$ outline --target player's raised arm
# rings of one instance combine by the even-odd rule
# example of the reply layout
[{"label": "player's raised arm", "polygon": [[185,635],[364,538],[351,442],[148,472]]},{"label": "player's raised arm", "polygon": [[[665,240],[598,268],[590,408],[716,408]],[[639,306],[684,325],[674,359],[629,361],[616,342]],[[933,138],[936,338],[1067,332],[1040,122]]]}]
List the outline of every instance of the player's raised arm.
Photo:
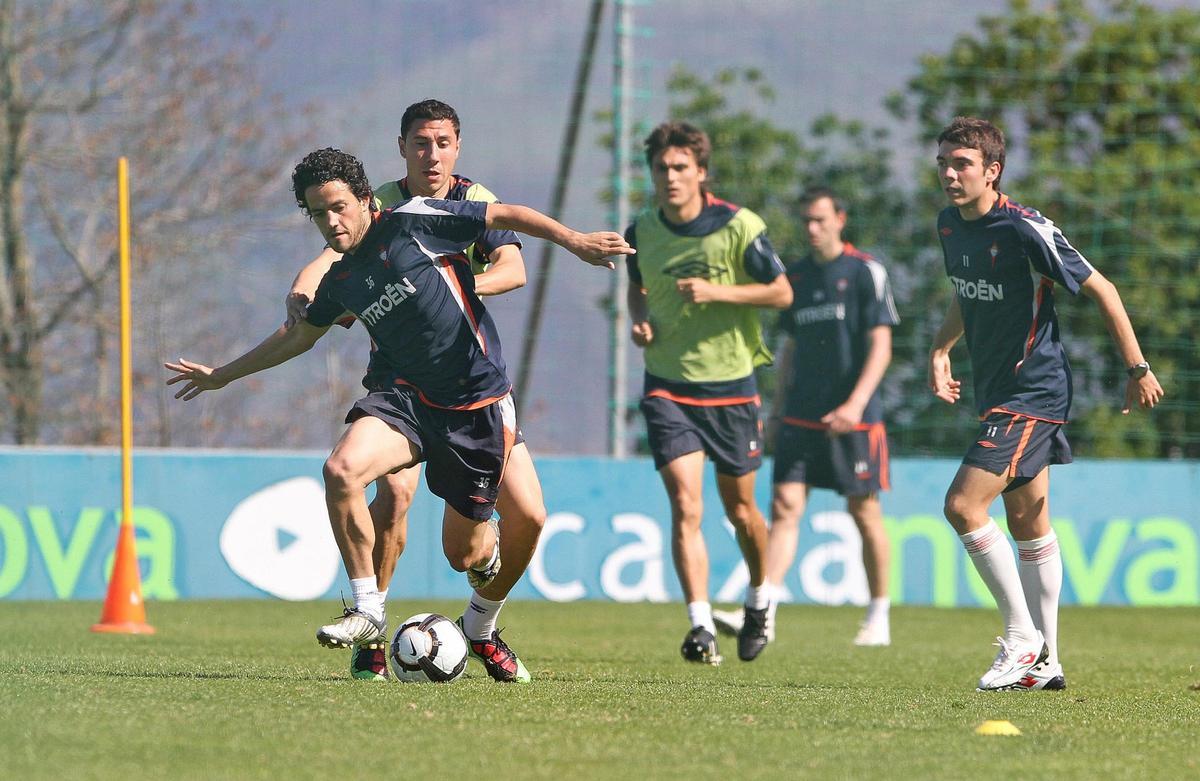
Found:
[{"label": "player's raised arm", "polygon": [[176,362],[167,362],[163,366],[177,373],[166,380],[166,384],[187,383],[174,396],[187,401],[208,390],[216,390],[239,378],[276,366],[310,349],[328,329],[313,326],[302,320],[293,328],[282,327],[249,351],[225,365],[214,369],[205,365],[181,359]]},{"label": "player's raised arm", "polygon": [[954,403],[961,397],[961,382],[952,378],[951,363],[949,354],[952,347],[964,333],[961,311],[957,299],[953,298],[945,318],[934,339],[934,343],[930,353],[928,367],[928,385],[936,397],[950,404]]},{"label": "player's raised arm", "polygon": [[1106,326],[1117,347],[1127,369],[1128,378],[1122,412],[1127,415],[1135,404],[1147,409],[1153,408],[1164,395],[1164,391],[1145,360],[1126,310],[1116,287],[1099,272],[1094,270],[1081,286],[1082,292],[1097,303]]},{"label": "player's raised arm", "polygon": [[613,269],[615,265],[607,258],[617,255],[632,255],[635,251],[620,234],[610,231],[583,233],[573,230],[551,218],[531,208],[513,204],[489,203],[487,207],[486,220],[488,229],[512,230],[555,242],[588,263]]},{"label": "player's raised arm", "polygon": [[315,294],[321,280],[335,262],[341,259],[342,255],[327,246],[317,258],[307,264],[297,275],[285,299],[285,327],[289,328],[299,321],[305,319],[308,305],[314,300]]}]

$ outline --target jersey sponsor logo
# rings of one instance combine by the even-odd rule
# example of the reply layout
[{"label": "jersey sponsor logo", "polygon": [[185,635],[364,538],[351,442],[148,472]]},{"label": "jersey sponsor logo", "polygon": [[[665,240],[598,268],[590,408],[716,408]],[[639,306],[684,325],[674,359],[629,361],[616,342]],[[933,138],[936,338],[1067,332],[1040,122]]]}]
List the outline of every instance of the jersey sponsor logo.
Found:
[{"label": "jersey sponsor logo", "polygon": [[948,236],[952,235],[953,231],[950,227],[944,227],[939,230],[942,236]]},{"label": "jersey sponsor logo", "polygon": [[384,286],[383,293],[379,298],[364,309],[360,316],[367,325],[374,325],[386,314],[391,311],[410,296],[416,292],[416,288],[406,277],[402,277],[398,284],[389,282]]},{"label": "jersey sponsor logo", "polygon": [[794,323],[798,326],[802,326],[820,322],[839,320],[845,320],[845,303],[829,303],[824,305],[807,307],[796,310],[793,314]]},{"label": "jersey sponsor logo", "polygon": [[1004,299],[1003,284],[993,284],[984,279],[974,280],[966,280],[959,277],[951,276],[951,281],[959,297],[964,299],[984,301],[1000,301]]}]

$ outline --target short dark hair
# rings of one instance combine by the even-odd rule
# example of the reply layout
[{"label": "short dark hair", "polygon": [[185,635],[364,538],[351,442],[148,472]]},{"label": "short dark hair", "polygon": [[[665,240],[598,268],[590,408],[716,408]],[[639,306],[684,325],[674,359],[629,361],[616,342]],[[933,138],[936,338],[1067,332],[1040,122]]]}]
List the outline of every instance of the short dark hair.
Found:
[{"label": "short dark hair", "polygon": [[309,187],[333,181],[345,182],[354,196],[359,199],[373,202],[373,193],[361,162],[354,156],[334,148],[323,148],[310,153],[295,167],[292,176],[293,189],[297,205],[307,212],[308,208],[304,193]]},{"label": "short dark hair", "polygon": [[711,152],[711,141],[704,131],[695,126],[683,121],[669,121],[661,124],[654,129],[645,140],[644,144],[647,164],[652,166],[655,157],[669,147],[687,148],[692,152],[699,167],[707,169]]},{"label": "short dark hair", "polygon": [[1004,170],[1006,149],[1004,134],[998,127],[986,120],[974,117],[959,116],[954,118],[950,124],[943,129],[937,138],[938,146],[947,141],[965,148],[978,150],[981,154],[985,168],[998,161],[1001,167],[1000,173],[993,182],[994,188],[998,190],[1001,177]]},{"label": "short dark hair", "polygon": [[441,101],[434,99],[427,99],[408,106],[402,116],[400,134],[402,138],[407,136],[409,131],[414,123],[421,120],[429,121],[446,120],[450,121],[454,129],[456,137],[460,135],[460,122],[458,114],[453,107]]},{"label": "short dark hair", "polygon": [[837,213],[847,213],[847,208],[844,199],[835,191],[831,188],[824,186],[817,186],[806,189],[801,195],[799,199],[799,204],[801,208],[806,207],[824,198],[830,199]]}]

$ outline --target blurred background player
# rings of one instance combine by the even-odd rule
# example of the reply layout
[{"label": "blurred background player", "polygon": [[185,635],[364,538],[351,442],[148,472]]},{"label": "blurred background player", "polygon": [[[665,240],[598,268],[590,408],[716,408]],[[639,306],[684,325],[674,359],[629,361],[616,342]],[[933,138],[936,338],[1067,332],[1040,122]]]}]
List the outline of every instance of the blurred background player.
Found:
[{"label": "blurred background player", "polygon": [[[867,614],[854,640],[855,645],[878,646],[890,644],[888,581],[889,543],[883,528],[879,491],[888,489],[888,452],[878,388],[891,358],[892,329],[899,321],[884,266],[842,239],[848,213],[842,200],[829,188],[807,190],[800,203],[812,253],[789,266],[786,272],[793,291],[793,303],[780,317],[780,330],[785,334],[777,360],[776,396],[768,432],[775,444],[772,511],[765,580],[772,591],[767,622],[768,639],[773,641],[775,611],[797,548],[800,523],[811,487],[833,489],[847,498],[847,509],[862,536],[862,555],[870,597]],[[741,630],[743,612],[713,611],[718,628],[731,634]]]},{"label": "blurred background player", "polygon": [[[473,654],[496,680],[526,682],[531,678],[522,661],[500,636],[495,624],[508,594],[523,574],[535,550],[546,516],[540,484],[522,432],[518,430],[496,506],[501,520],[500,555],[504,565],[492,583],[475,589],[461,620]],[[406,167],[406,176],[373,189],[377,208],[386,209],[415,196],[452,200],[496,202],[497,198],[485,187],[453,172],[461,149],[460,120],[454,108],[441,101],[430,99],[409,105],[402,116],[398,146]],[[384,603],[397,562],[405,546],[408,512],[419,481],[420,464],[377,479],[375,497],[369,506],[376,533],[374,556],[376,589]],[[520,241],[512,231],[487,231],[467,252],[479,297],[500,294],[524,286],[526,277]],[[341,255],[328,247],[299,273],[287,298],[288,324],[302,319],[324,274]],[[385,650],[354,647],[350,656],[351,675],[358,679],[385,680],[389,674]],[[370,391],[379,388],[374,351],[362,384]]]},{"label": "blurred background player", "polygon": [[637,217],[625,236],[639,254],[627,259],[632,340],[645,351],[645,394],[641,402],[653,457],[671,504],[673,561],[684,593],[690,626],[680,651],[689,662],[720,663],[708,590],[708,554],[701,530],[704,457],[714,462],[719,494],[751,574],[744,625],[738,639],[738,656],[745,661],[755,659],[765,646],[768,597],[764,584],[767,527],[754,499],[755,474],[762,460],[762,436],[754,368],[771,362],[755,307],[787,308],[792,299],[782,263],[767,240],[764,222],[754,213],[713,197],[705,188],[711,144],[704,131],[683,122],[667,122],[654,129],[644,143],[658,202]]},{"label": "blurred background player", "polygon": [[[961,383],[951,375],[950,348],[965,334],[973,372],[975,399],[981,425],[945,497],[945,512],[1004,617],[1005,630],[994,662],[978,681],[978,689],[1065,689],[1066,683],[1058,653],[1056,620],[1063,568],[1057,538],[1049,523],[1049,464],[1069,464],[1073,458],[1063,430],[1068,418],[1072,393],[1070,368],[1060,338],[1054,303],[1055,283],[1073,295],[1083,292],[1096,303],[1128,371],[1123,413],[1138,405],[1151,409],[1164,393],[1144,357],[1116,288],[1067,241],[1060,229],[1036,211],[1013,202],[998,189],[1005,162],[1005,140],[1000,130],[983,119],[958,117],[937,138],[937,174],[950,205],[939,214],[937,226],[954,295],[929,357],[929,384],[936,397],[953,405],[961,396]],[[995,497],[1002,496],[1009,530],[1018,545],[1019,568],[1003,533],[987,512]]]},{"label": "blurred background player", "polygon": [[457,571],[475,570],[481,589],[500,572],[499,537],[490,522],[517,428],[496,325],[471,288],[473,278],[462,253],[490,229],[517,229],[554,241],[591,264],[613,266],[603,258],[632,251],[617,233],[580,234],[529,208],[492,203],[415,199],[382,214],[375,210],[372,192],[359,160],[336,149],[321,149],[308,155],[292,173],[296,201],[311,217],[331,249],[345,255],[333,272],[325,275],[303,321],[283,327],[241,357],[218,369],[183,360],[166,366],[177,373],[167,384],[186,383],[176,396],[188,400],[243,376],[272,367],[306,351],[336,322],[350,314],[362,321],[377,348],[377,371],[389,380],[357,402],[347,416],[348,427],[324,467],[326,498],[332,529],[353,588],[354,604],[340,619],[317,630],[318,642],[329,647],[378,646],[386,643],[383,601],[374,586],[374,524],[365,499],[365,486],[385,474],[426,460],[429,490],[445,500],[442,537],[446,558]]}]

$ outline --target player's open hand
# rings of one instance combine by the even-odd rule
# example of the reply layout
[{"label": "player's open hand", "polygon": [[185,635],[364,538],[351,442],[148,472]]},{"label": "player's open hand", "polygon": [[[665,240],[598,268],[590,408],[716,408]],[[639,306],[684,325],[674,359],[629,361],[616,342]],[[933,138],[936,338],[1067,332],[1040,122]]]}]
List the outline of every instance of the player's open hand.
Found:
[{"label": "player's open hand", "polygon": [[947,352],[935,351],[930,354],[928,370],[928,385],[936,397],[949,404],[955,404],[961,395],[961,382],[952,377],[950,357]]},{"label": "player's open hand", "polygon": [[308,305],[312,302],[312,298],[308,294],[297,291],[290,291],[285,300],[285,310],[286,316],[284,325],[285,329],[289,329],[299,322],[306,319]]},{"label": "player's open hand", "polygon": [[686,278],[677,280],[676,285],[677,291],[684,300],[690,303],[701,304],[718,301],[719,286],[715,285],[704,278]]},{"label": "player's open hand", "polygon": [[176,399],[190,400],[206,390],[215,390],[224,387],[227,383],[217,377],[213,368],[180,358],[177,363],[168,362],[163,366],[177,374],[167,379],[165,384],[170,385],[182,382],[187,383],[175,395]]},{"label": "player's open hand", "polygon": [[1146,409],[1152,409],[1164,396],[1164,391],[1151,370],[1139,378],[1128,378],[1122,414],[1128,414],[1135,404]]},{"label": "player's open hand", "polygon": [[572,253],[589,264],[614,269],[616,265],[607,258],[616,255],[631,255],[636,253],[635,249],[627,243],[622,235],[611,231],[599,231],[590,233],[577,233],[573,235],[571,240],[567,247]]},{"label": "player's open hand", "polygon": [[631,329],[631,338],[635,345],[643,348],[649,345],[653,341],[654,335],[653,329],[649,321],[633,323]]}]

